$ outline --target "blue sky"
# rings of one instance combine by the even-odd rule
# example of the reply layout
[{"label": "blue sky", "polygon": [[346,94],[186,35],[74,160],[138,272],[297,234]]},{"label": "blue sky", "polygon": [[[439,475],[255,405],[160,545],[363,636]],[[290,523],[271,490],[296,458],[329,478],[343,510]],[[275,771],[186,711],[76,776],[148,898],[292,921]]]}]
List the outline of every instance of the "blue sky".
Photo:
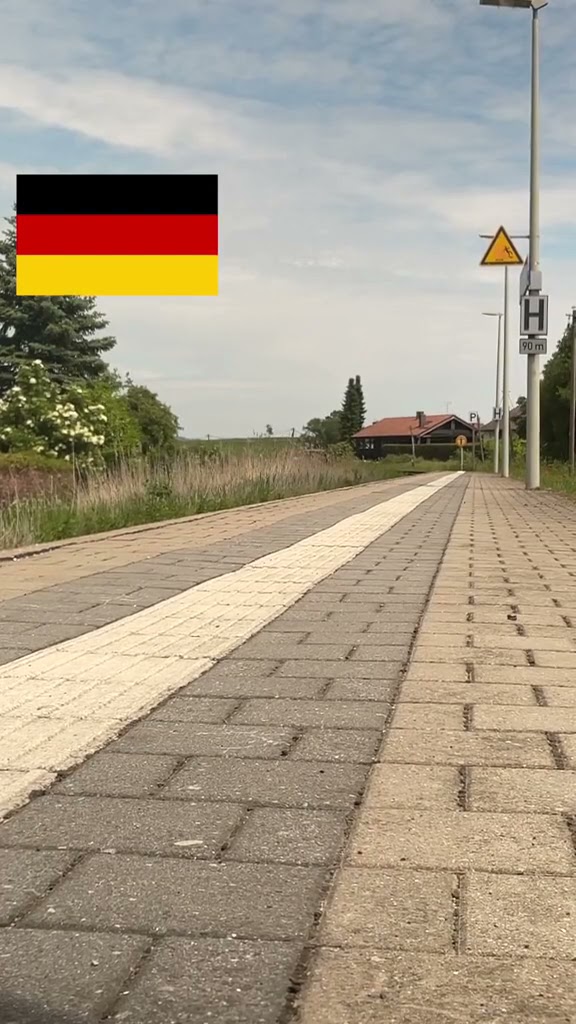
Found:
[{"label": "blue sky", "polygon": [[[0,74],[0,212],[10,212],[17,172],[217,172],[220,177],[221,292],[217,298],[100,299],[118,343],[112,360],[175,407],[187,436],[248,435],[270,423],[281,433],[337,406],[349,375],[362,374],[370,419],[424,410],[490,413],[494,398],[495,322],[480,313],[501,310],[502,271],[479,268],[483,244],[477,236],[505,224],[511,233],[527,232],[530,12],[480,8],[474,0],[129,0],[119,6],[110,0],[4,0]],[[551,311],[552,340],[558,339],[576,295],[573,267],[576,250],[576,64],[573,57],[576,17],[574,0],[552,0],[542,13],[543,171],[542,214],[542,268]],[[525,360],[517,354],[518,311],[515,270],[511,279],[511,398],[525,392]]]}]

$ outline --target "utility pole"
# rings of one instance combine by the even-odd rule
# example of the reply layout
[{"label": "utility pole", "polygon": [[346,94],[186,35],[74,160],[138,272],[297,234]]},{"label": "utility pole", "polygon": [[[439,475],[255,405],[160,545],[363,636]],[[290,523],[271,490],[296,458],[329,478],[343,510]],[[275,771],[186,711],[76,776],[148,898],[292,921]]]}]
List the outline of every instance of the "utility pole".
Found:
[{"label": "utility pole", "polygon": [[573,307],[571,318],[571,380],[570,403],[569,445],[570,471],[573,475],[575,467],[575,444],[576,422],[576,307]]},{"label": "utility pole", "polygon": [[510,450],[510,415],[509,392],[509,312],[508,304],[509,292],[509,268],[506,264],[504,268],[504,328],[502,374],[502,465],[501,474],[503,478],[509,478]]},{"label": "utility pole", "polygon": [[[541,0],[532,0],[532,49],[531,72],[531,132],[530,155],[530,233],[529,254],[530,286],[528,294],[538,298],[541,294],[541,286],[535,277],[540,271],[540,80],[539,54],[540,32],[539,9],[547,4]],[[540,357],[536,354],[528,354],[527,359],[527,438],[526,461],[526,489],[538,489],[540,485]]]},{"label": "utility pole", "polygon": [[[510,454],[510,412],[509,389],[509,263],[503,265],[504,273],[503,320],[502,373],[502,404],[499,424],[502,442],[501,474],[503,478],[509,478]],[[524,239],[529,239],[529,234],[513,234],[508,236],[511,240]],[[496,236],[488,234],[480,234],[479,238],[495,240]],[[501,315],[499,314],[484,314],[488,315]],[[497,419],[497,412],[493,417]]]},{"label": "utility pole", "polygon": [[507,8],[531,8],[532,22],[531,45],[531,103],[530,126],[530,235],[526,311],[527,331],[527,406],[526,489],[534,490],[540,488],[540,357],[545,333],[532,329],[532,317],[547,322],[548,297],[542,295],[542,278],[540,270],[540,25],[539,12],[548,5],[548,0],[479,0],[480,5]]},{"label": "utility pole", "polygon": [[496,368],[496,382],[495,403],[493,413],[495,441],[494,448],[494,473],[498,475],[499,469],[500,424],[501,422],[501,410],[500,401],[501,395],[502,333],[502,313],[483,313],[484,316],[497,317],[498,321],[497,351]]}]

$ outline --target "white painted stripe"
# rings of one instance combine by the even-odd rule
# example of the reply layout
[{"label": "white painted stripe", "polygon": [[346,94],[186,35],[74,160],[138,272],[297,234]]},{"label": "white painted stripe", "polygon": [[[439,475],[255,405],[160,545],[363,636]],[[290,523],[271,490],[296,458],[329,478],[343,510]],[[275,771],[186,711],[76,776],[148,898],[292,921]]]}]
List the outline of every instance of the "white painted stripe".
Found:
[{"label": "white painted stripe", "polygon": [[[114,737],[126,725],[193,680],[281,614],[317,584],[353,558],[422,503],[462,474],[453,473],[354,515],[317,534],[239,569],[191,588],[152,607],[74,639],[0,667],[0,807],[14,806],[25,798],[27,778],[42,779],[42,773],[56,773],[76,763]],[[2,793],[2,776],[10,772],[10,792]],[[13,772],[22,773],[22,786],[15,786]]]}]

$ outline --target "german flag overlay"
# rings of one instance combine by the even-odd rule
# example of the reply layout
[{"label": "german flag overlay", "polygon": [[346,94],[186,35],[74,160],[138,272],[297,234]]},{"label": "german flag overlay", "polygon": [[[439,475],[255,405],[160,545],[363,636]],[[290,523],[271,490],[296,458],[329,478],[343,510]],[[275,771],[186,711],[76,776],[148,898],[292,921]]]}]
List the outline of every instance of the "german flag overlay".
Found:
[{"label": "german flag overlay", "polygon": [[56,296],[218,295],[218,175],[60,175],[17,175],[16,211],[17,256],[16,289],[17,295]]}]

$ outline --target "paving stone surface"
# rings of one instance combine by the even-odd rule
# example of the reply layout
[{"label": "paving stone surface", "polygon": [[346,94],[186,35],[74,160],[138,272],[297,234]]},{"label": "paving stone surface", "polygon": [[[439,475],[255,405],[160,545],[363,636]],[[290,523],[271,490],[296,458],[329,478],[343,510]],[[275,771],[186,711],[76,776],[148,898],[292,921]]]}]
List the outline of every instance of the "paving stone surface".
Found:
[{"label": "paving stone surface", "polygon": [[[415,638],[412,655],[344,854],[344,866],[334,878],[315,944],[321,947],[307,963],[303,985],[295,1000],[299,1024],[472,1024],[504,1020],[511,1024],[565,1024],[576,1020],[576,813],[576,729],[576,506],[568,499],[542,493],[527,493],[519,484],[478,476],[470,482]],[[438,888],[440,879],[452,879],[450,890]],[[450,919],[449,938],[440,928]],[[451,916],[445,910],[449,891]]]},{"label": "paving stone surface", "polygon": [[[21,1006],[19,1024],[42,1012],[99,1022],[115,1020],[281,1024],[485,1024],[568,1024],[576,1019],[575,773],[576,769],[576,508],[569,500],[480,475],[435,494],[235,651],[166,700],[161,706],[0,825],[0,865],[11,880],[0,939],[11,944],[9,996]],[[272,525],[209,545],[183,541],[158,556],[113,564],[100,578],[58,580],[49,597],[41,589],[3,602],[9,649],[21,651],[27,634],[62,626],[97,628],[108,607],[126,615],[310,535],[354,511],[370,506],[350,492],[345,502]],[[59,968],[72,935],[76,941],[68,975]],[[47,969],[50,955],[59,961],[52,977]],[[361,498],[376,505],[375,492]]]},{"label": "paving stone surface", "polygon": [[299,1002],[299,1024],[444,1024],[448,1021],[455,1024],[501,1024],[571,1024],[576,1015],[576,969],[573,964],[553,959],[536,959],[412,952],[384,952],[376,947],[368,950],[321,950],[309,973],[309,982]]},{"label": "paving stone surface", "polygon": [[97,1020],[106,1014],[111,998],[139,965],[149,946],[149,941],[144,937],[121,935],[16,929],[0,930],[0,962],[1,966],[0,1019],[5,1024],[75,1024]]},{"label": "paving stone surface", "polygon": [[281,760],[199,759],[190,760],[163,788],[161,795],[168,799],[172,798],[194,800],[225,800],[253,805],[312,808],[351,808],[367,777],[368,766],[347,763],[341,764],[318,761],[308,763],[285,759]]},{"label": "paving stone surface", "polygon": [[[0,823],[0,857],[19,867],[14,879],[10,917],[18,944],[18,970],[9,983],[28,1013],[37,991],[51,1013],[108,1020],[276,1024],[290,1015],[306,945],[314,944],[316,923],[386,729],[410,655],[412,641],[468,482],[462,479],[434,495],[258,633],[79,766],[64,774],[46,796],[38,797]],[[319,510],[209,546],[186,545],[180,525],[180,546],[140,561],[114,566],[97,578],[72,578],[2,603],[0,612],[15,627],[29,620],[47,630],[67,623],[66,614],[79,616],[67,624],[90,631],[293,543],[382,501],[382,490],[358,495]],[[453,897],[451,876],[447,873],[412,893],[413,921],[401,923],[403,880],[398,877],[388,921],[411,949],[425,914],[429,923],[428,949],[449,948]],[[93,947],[96,978],[81,1001],[75,975],[55,972],[54,983],[36,980],[44,962],[78,934],[77,960],[82,966],[84,949]],[[35,884],[30,883],[27,858],[35,858]],[[413,483],[387,490],[390,494],[408,493]],[[53,620],[56,599],[65,621]],[[120,970],[114,971],[112,957],[122,957]],[[12,635],[24,638],[27,630],[15,628]],[[70,551],[61,573],[70,572]]]},{"label": "paving stone surface", "polygon": [[157,1024],[161,1022],[214,1022],[218,1024],[276,1024],[285,1002],[285,994],[298,959],[299,948],[296,944],[281,942],[248,941],[229,939],[171,939],[164,940],[154,948],[136,977],[129,993],[119,999],[117,1019],[135,1024]]},{"label": "paving stone surface", "polygon": [[36,850],[0,849],[0,925],[8,925],[21,914],[63,876],[76,860],[75,854],[71,851],[42,849]]},{"label": "paving stone surface", "polygon": [[376,949],[414,949],[449,952],[452,948],[453,914],[453,900],[457,884],[456,878],[448,873],[411,871],[375,870],[346,866],[341,871],[333,889],[318,936],[318,942],[327,946],[350,947],[366,946]]}]

